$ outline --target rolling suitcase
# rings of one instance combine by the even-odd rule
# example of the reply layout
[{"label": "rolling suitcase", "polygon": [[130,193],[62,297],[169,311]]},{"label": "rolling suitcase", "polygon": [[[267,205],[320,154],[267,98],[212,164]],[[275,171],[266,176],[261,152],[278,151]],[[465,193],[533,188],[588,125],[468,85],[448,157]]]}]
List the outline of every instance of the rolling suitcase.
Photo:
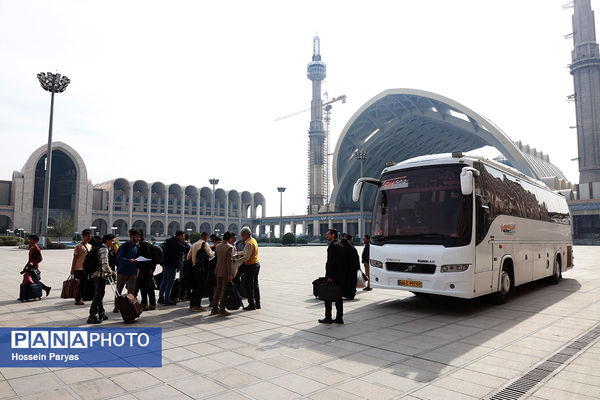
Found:
[{"label": "rolling suitcase", "polygon": [[31,299],[41,299],[42,295],[42,282],[38,282],[28,285],[20,284],[20,292],[19,299],[21,302],[30,300]]},{"label": "rolling suitcase", "polygon": [[118,309],[125,323],[129,323],[134,322],[136,318],[140,316],[142,312],[142,308],[139,302],[135,296],[131,294],[126,294],[118,295],[113,281],[110,277],[109,279],[109,283],[111,287],[116,298],[115,301],[116,308]]}]

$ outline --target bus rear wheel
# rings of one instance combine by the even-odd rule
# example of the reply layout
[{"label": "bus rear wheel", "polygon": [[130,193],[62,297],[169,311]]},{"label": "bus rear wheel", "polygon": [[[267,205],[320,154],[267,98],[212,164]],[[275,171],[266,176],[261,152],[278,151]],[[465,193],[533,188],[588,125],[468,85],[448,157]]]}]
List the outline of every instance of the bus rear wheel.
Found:
[{"label": "bus rear wheel", "polygon": [[493,294],[492,299],[495,304],[504,304],[507,300],[513,289],[514,285],[512,271],[507,265],[504,265],[502,271],[500,275],[500,286],[499,291]]},{"label": "bus rear wheel", "polygon": [[553,275],[548,278],[549,283],[552,284],[558,284],[562,278],[562,270],[561,265],[560,258],[556,257],[554,264],[554,270]]}]

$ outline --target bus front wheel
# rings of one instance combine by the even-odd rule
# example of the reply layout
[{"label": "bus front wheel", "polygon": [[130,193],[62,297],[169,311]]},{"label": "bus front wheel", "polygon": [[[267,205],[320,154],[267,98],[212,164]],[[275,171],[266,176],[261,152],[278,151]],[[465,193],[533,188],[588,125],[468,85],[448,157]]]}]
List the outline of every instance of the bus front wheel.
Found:
[{"label": "bus front wheel", "polygon": [[500,277],[500,287],[498,292],[493,295],[493,300],[495,304],[504,304],[507,300],[513,289],[514,285],[512,272],[511,268],[504,264]]}]

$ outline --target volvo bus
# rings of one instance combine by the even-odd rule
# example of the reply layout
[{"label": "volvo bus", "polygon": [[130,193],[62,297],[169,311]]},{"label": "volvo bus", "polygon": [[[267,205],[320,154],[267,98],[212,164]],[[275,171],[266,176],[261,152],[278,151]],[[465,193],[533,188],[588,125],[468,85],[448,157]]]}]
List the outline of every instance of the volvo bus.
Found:
[{"label": "volvo bus", "polygon": [[375,184],[377,188],[373,210],[370,255],[370,275],[372,287],[401,289],[410,291],[417,295],[430,294],[467,298],[489,295],[498,303],[504,303],[515,286],[544,278],[555,285],[562,277],[562,273],[573,267],[571,221],[565,197],[552,191],[543,183],[531,178],[504,164],[476,156],[465,156],[460,152],[450,155],[433,155],[414,158],[384,169],[379,179],[362,177],[354,184],[352,196],[355,202],[359,200],[363,184]]}]

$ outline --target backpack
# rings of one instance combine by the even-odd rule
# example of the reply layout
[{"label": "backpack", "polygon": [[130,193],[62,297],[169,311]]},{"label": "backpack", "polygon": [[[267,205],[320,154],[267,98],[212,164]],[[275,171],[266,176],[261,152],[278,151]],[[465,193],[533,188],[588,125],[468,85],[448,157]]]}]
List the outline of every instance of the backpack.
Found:
[{"label": "backpack", "polygon": [[164,257],[163,253],[163,249],[159,246],[152,244],[151,249],[151,257],[153,262],[157,264],[159,264],[163,263],[163,259]]},{"label": "backpack", "polygon": [[162,258],[160,264],[161,266],[165,267],[167,263],[167,241],[165,240],[159,247],[161,248],[162,252]]},{"label": "backpack", "polygon": [[98,251],[100,247],[93,247],[86,255],[83,262],[83,268],[85,273],[89,275],[97,271],[100,267],[100,263],[98,259]]},{"label": "backpack", "polygon": [[200,269],[205,269],[210,266],[209,265],[209,259],[204,248],[206,242],[203,242],[199,249],[196,253],[196,264],[193,266]]}]

